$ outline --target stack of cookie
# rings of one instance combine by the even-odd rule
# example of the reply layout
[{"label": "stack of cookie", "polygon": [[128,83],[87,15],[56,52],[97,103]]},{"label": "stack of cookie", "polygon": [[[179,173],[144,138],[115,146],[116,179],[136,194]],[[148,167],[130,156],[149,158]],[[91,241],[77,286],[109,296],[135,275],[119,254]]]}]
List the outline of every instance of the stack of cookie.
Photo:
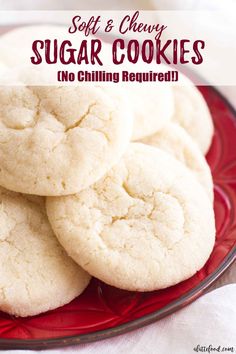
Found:
[{"label": "stack of cookie", "polygon": [[94,85],[73,87],[47,87],[25,86],[0,88],[0,223],[1,227],[0,236],[1,269],[0,274],[0,310],[22,317],[33,315],[61,306],[81,294],[93,276],[115,287],[133,291],[149,291],[168,287],[192,276],[205,264],[213,248],[215,236],[215,227],[213,207],[213,186],[210,170],[203,155],[209,148],[214,130],[207,105],[195,87],[151,87],[149,91],[141,86],[135,90],[127,88],[120,90]]}]

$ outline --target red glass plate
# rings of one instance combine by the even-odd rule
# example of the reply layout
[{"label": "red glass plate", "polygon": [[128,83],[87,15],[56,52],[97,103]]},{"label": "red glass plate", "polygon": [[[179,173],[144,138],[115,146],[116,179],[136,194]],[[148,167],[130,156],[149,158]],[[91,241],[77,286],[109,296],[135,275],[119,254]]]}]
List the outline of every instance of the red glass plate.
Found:
[{"label": "red glass plate", "polygon": [[0,348],[31,348],[38,349],[89,342],[117,335],[153,322],[185,306],[200,296],[207,287],[214,282],[233,261],[236,254],[236,149],[236,116],[234,111],[220,94],[213,87],[199,87],[209,105],[215,124],[215,131],[212,145],[207,157],[213,173],[215,189],[215,201],[214,206],[216,218],[217,234],[214,249],[210,258],[204,267],[191,278],[175,286],[163,290],[146,293],[139,293],[123,291],[106,285],[95,278],[83,294],[69,304],[56,310],[37,316],[26,318],[16,318],[0,312]]}]

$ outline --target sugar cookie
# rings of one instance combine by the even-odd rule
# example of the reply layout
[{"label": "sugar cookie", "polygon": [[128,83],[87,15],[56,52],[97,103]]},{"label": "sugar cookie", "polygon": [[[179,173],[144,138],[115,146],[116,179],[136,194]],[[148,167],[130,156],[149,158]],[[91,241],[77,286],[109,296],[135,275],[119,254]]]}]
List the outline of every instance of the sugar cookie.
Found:
[{"label": "sugar cookie", "polygon": [[73,194],[87,187],[99,179],[120,159],[128,144],[132,131],[132,115],[127,108],[124,100],[117,94],[112,93],[112,88],[107,89],[88,85],[74,87],[49,87],[45,86],[1,87],[0,90],[0,185],[6,188],[17,192],[48,196]]},{"label": "sugar cookie", "polygon": [[189,85],[177,86],[173,86],[173,90],[175,107],[173,117],[173,121],[177,123],[185,129],[188,133],[195,141],[199,147],[203,154],[206,154],[211,144],[212,139],[214,131],[213,121],[209,110],[207,105],[202,95],[198,89],[189,82]]},{"label": "sugar cookie", "polygon": [[192,276],[204,265],[213,248],[215,236],[215,225],[212,204],[201,185],[187,168],[169,154],[157,148],[141,144],[130,144],[129,149],[119,163],[98,182],[89,188],[76,195],[52,198],[47,198],[46,202],[49,219],[56,235],[71,257],[93,275],[107,283],[120,288],[131,290],[146,291],[168,287]]},{"label": "sugar cookie", "polygon": [[141,142],[157,147],[164,150],[172,155],[187,166],[195,175],[198,180],[202,185],[207,193],[211,201],[213,200],[213,182],[210,169],[205,159],[200,150],[192,138],[188,135],[186,131],[178,125],[174,123],[169,123],[160,131],[149,137],[142,139]]},{"label": "sugar cookie", "polygon": [[1,204],[0,213],[0,282],[1,286],[0,293],[0,309],[5,312],[18,316],[29,316],[38,314],[66,304],[83,292],[90,280],[90,276],[83,270],[67,255],[58,242],[50,227],[44,207],[39,202],[39,196],[36,203],[26,198],[21,194],[8,191],[0,186],[0,200]]},{"label": "sugar cookie", "polygon": [[161,85],[156,88],[153,86],[149,85],[142,84],[144,85],[132,85],[125,87],[129,104],[134,113],[134,126],[133,131],[132,140],[137,140],[142,138],[153,134],[161,129],[170,119],[173,114],[174,110],[174,104],[172,91],[170,86],[165,85],[161,86]]}]

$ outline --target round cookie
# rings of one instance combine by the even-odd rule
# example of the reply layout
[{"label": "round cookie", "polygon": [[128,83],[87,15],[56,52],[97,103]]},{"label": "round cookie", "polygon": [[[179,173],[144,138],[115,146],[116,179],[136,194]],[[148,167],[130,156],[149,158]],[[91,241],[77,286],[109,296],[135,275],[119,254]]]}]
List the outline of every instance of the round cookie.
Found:
[{"label": "round cookie", "polygon": [[0,185],[6,188],[17,192],[48,196],[63,195],[75,193],[89,186],[100,178],[120,159],[128,144],[132,131],[133,117],[127,108],[126,103],[120,95],[112,92],[112,88],[107,89],[96,86],[82,85],[75,87],[50,87],[44,86],[0,87]]},{"label": "round cookie", "polygon": [[197,144],[204,155],[206,154],[210,147],[214,131],[213,121],[209,110],[207,105],[202,95],[198,89],[188,80],[185,77],[186,85],[180,86],[173,86],[174,102],[175,107],[173,116],[172,120],[184,128]]},{"label": "round cookie", "polygon": [[169,123],[160,131],[149,137],[143,138],[140,142],[157,147],[164,150],[172,155],[187,166],[194,174],[198,180],[203,186],[211,201],[213,201],[213,182],[210,169],[204,157],[196,144],[183,128],[174,123]]},{"label": "round cookie", "polygon": [[126,92],[129,104],[134,113],[134,126],[133,131],[132,140],[137,140],[142,138],[153,134],[157,131],[161,130],[164,125],[170,120],[172,115],[174,111],[174,107],[173,94],[170,86],[166,85],[161,85],[156,88],[152,85],[142,84],[144,85],[132,85],[125,87]]},{"label": "round cookie", "polygon": [[[174,102],[173,93],[170,85],[163,83],[157,86],[143,82],[142,84],[136,83],[122,83],[123,94],[127,97],[128,104],[134,114],[134,119],[132,140],[135,141],[153,134],[157,131],[161,130],[164,125],[169,122],[174,112]],[[101,55],[102,61],[108,71],[114,71],[114,65],[111,64],[111,58],[112,48],[110,44],[104,42],[102,48]],[[132,72],[132,65],[125,60],[123,65],[125,69]],[[147,72],[147,66],[139,64],[139,71]],[[168,66],[160,65],[158,70],[164,72],[168,70]],[[155,67],[151,67],[155,71]]]},{"label": "round cookie", "polygon": [[[174,112],[174,102],[173,93],[170,85],[162,83],[159,85],[151,84],[146,82],[133,84],[135,82],[122,82],[121,89],[123,91],[123,95],[127,97],[128,105],[134,113],[134,119],[132,139],[134,141],[138,140],[147,136],[149,136],[158,131],[168,122],[169,122]],[[112,47],[110,43],[103,42],[101,54],[101,59],[107,71],[114,71],[114,63],[112,66]],[[125,57],[122,67],[129,72],[133,72],[133,66]],[[148,69],[146,65],[138,64],[138,71],[144,72]],[[169,69],[166,65],[158,65],[159,71],[167,72]],[[157,69],[153,66],[150,68],[154,71]]]},{"label": "round cookie", "polygon": [[53,229],[59,240],[72,258],[93,275],[111,285],[128,290],[147,291],[168,287],[192,276],[204,265],[213,248],[215,236],[215,225],[212,204],[201,185],[187,168],[169,154],[157,148],[141,144],[131,144],[128,150],[119,163],[98,182],[89,188],[76,195],[46,199],[47,213]]},{"label": "round cookie", "polygon": [[67,255],[58,242],[54,234],[48,221],[45,209],[40,203],[31,201],[20,194],[8,191],[0,186],[0,199],[1,203],[0,214],[0,280],[1,285],[0,296],[0,309],[5,312],[18,316],[32,316],[61,306],[69,302],[82,293],[87,286],[90,280],[90,276],[69,257]]}]

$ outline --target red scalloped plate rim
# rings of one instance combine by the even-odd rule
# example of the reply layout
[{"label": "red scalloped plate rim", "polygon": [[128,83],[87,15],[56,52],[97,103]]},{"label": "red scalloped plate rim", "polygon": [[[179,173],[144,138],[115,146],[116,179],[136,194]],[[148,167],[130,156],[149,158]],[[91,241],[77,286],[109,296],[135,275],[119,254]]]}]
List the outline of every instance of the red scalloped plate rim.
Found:
[{"label": "red scalloped plate rim", "polygon": [[59,347],[65,347],[71,345],[90,343],[123,334],[150,324],[167,316],[172,313],[177,311],[191,303],[205,293],[209,286],[213,284],[228,268],[233,263],[236,258],[236,247],[235,245],[221,264],[216,270],[197,286],[176,300],[159,310],[135,320],[130,321],[124,324],[111,328],[86,334],[63,337],[58,337],[50,339],[34,339],[30,340],[14,339],[0,339],[0,349],[47,349]]},{"label": "red scalloped plate rim", "polygon": [[[207,277],[196,286],[185,294],[162,308],[149,314],[142,316],[142,317],[111,328],[90,333],[85,334],[44,339],[8,339],[0,338],[0,349],[45,349],[59,347],[64,347],[69,345],[73,345],[92,342],[109,338],[140,328],[163,318],[189,304],[205,293],[208,288],[223,274],[234,261],[236,258],[236,246],[234,246],[214,272]],[[224,102],[228,107],[232,113],[236,116],[235,110],[222,94],[214,87],[210,87]]]}]

